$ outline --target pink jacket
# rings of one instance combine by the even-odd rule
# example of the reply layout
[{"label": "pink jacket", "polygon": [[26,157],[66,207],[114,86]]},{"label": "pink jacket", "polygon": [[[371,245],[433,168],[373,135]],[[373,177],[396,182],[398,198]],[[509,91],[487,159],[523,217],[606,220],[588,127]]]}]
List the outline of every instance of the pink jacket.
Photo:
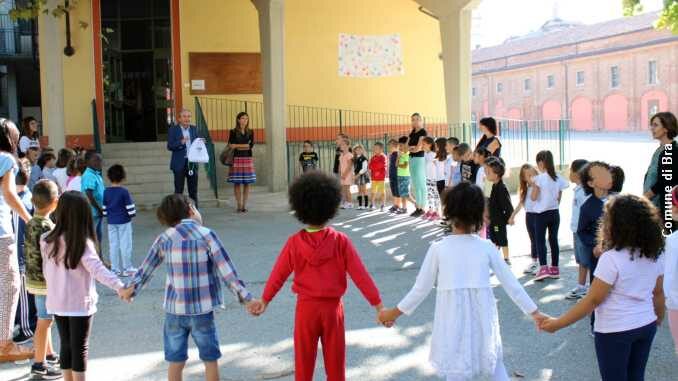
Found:
[{"label": "pink jacket", "polygon": [[47,293],[46,308],[49,313],[64,316],[90,316],[97,312],[96,306],[98,298],[94,279],[116,291],[124,286],[117,276],[111,272],[104,266],[97,253],[93,242],[88,239],[85,251],[78,267],[72,270],[66,268],[63,259],[65,252],[65,241],[60,237],[59,264],[55,262],[54,258],[49,258],[53,245],[45,242],[43,236],[40,243],[43,260],[43,272],[47,285]]}]

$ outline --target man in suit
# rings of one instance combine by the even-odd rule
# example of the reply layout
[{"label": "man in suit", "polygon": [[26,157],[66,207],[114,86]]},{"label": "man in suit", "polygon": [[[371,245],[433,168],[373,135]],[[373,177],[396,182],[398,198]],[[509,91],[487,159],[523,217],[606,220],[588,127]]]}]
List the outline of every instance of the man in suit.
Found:
[{"label": "man in suit", "polygon": [[191,144],[197,137],[197,128],[190,124],[192,115],[190,111],[186,109],[181,109],[178,115],[177,123],[169,128],[168,136],[167,149],[172,152],[171,158],[170,167],[174,175],[174,192],[178,194],[183,194],[185,181],[187,184],[189,197],[194,201],[196,208],[198,207],[198,197],[197,193],[198,187],[198,166],[194,164],[189,165],[188,158],[188,150]]}]

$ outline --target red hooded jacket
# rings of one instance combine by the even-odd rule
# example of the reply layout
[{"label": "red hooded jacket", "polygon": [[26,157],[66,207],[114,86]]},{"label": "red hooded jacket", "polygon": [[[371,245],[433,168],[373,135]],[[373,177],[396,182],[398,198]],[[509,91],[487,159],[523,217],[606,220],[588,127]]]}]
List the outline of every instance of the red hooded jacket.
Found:
[{"label": "red hooded jacket", "polygon": [[267,303],[271,301],[283,285],[291,273],[294,272],[292,291],[299,295],[299,299],[328,299],[341,298],[347,289],[347,273],[370,304],[375,306],[381,303],[379,292],[350,240],[346,235],[328,227],[320,231],[311,233],[303,230],[293,235],[288,239],[277,260],[266,284],[262,298]]}]

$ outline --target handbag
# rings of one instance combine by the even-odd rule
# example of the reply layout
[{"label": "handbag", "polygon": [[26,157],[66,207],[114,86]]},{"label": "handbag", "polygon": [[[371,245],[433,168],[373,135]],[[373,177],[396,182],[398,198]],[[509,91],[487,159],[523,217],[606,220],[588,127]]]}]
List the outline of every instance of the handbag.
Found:
[{"label": "handbag", "polygon": [[225,166],[232,166],[233,162],[234,154],[235,150],[228,145],[227,144],[221,152],[219,158],[220,162]]},{"label": "handbag", "polygon": [[209,156],[204,140],[200,138],[193,141],[190,145],[187,156],[189,162],[194,163],[209,163]]}]

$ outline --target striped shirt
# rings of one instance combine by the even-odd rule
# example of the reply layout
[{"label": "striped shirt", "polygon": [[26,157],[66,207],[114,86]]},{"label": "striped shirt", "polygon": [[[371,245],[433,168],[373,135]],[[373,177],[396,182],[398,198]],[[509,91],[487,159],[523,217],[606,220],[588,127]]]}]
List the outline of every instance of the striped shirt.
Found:
[{"label": "striped shirt", "polygon": [[135,204],[126,188],[118,186],[106,188],[104,192],[103,203],[102,207],[104,216],[106,216],[109,224],[125,224],[131,222],[131,218],[136,215],[136,211]]},{"label": "striped shirt", "polygon": [[135,285],[135,295],[146,285],[155,269],[164,261],[166,262],[166,282],[164,308],[167,313],[179,315],[197,315],[211,312],[214,307],[222,304],[221,280],[236,295],[241,303],[252,300],[252,296],[238,276],[236,270],[220,240],[214,232],[190,219],[184,219],[174,227],[168,229],[156,239],[141,267],[130,282]]}]

